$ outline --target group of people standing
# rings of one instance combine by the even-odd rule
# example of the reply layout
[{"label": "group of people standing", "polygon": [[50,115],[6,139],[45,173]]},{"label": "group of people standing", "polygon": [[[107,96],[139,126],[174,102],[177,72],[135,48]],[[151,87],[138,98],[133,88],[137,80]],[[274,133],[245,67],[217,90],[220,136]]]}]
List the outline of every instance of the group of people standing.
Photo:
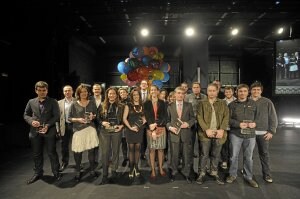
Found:
[{"label": "group of people standing", "polygon": [[[187,83],[183,83],[168,94],[166,90],[161,90],[155,85],[148,86],[148,81],[142,80],[139,87],[132,89],[130,93],[124,88],[118,89],[111,87],[107,89],[103,101],[101,95],[102,87],[98,84],[93,85],[93,95],[89,96],[89,87],[80,84],[76,89],[74,99],[72,86],[67,85],[63,87],[64,99],[57,101],[47,96],[48,84],[42,81],[36,83],[35,90],[37,97],[28,101],[24,114],[24,118],[31,127],[30,134],[34,159],[34,176],[26,182],[30,184],[43,177],[43,142],[46,146],[51,163],[52,171],[56,180],[60,180],[62,176],[60,172],[67,168],[69,161],[69,144],[72,137],[71,145],[76,165],[75,181],[79,182],[82,176],[81,167],[82,153],[87,150],[90,167],[90,175],[96,179],[99,175],[95,170],[97,163],[103,167],[103,173],[101,184],[107,184],[109,180],[109,166],[111,170],[111,179],[117,176],[120,149],[121,145],[124,160],[121,166],[125,166],[129,160],[129,180],[141,176],[139,160],[144,159],[147,149],[149,153],[150,175],[150,180],[155,180],[158,174],[164,178],[168,173],[171,182],[175,181],[176,176],[179,171],[190,184],[193,180],[190,174],[194,172],[193,156],[199,157],[198,174],[195,180],[197,184],[203,184],[207,173],[215,178],[217,184],[224,184],[224,180],[218,174],[219,165],[226,170],[229,166],[229,174],[225,181],[230,184],[236,180],[238,169],[238,159],[240,150],[242,147],[244,159],[242,172],[245,180],[253,187],[259,187],[253,177],[253,152],[256,142],[257,144],[265,181],[272,182],[269,164],[269,141],[276,131],[277,123],[276,111],[272,102],[261,95],[264,87],[258,82],[253,83],[250,87],[244,83],[237,86],[235,99],[233,87],[225,87],[225,95],[222,96],[220,81],[215,81],[207,86],[207,95],[201,94],[201,84],[195,81],[192,85],[192,93],[188,93]],[[55,136],[59,131],[62,137],[61,147],[62,163],[60,169],[56,146],[56,140]],[[170,152],[169,161],[169,173],[164,169],[164,162]],[[195,141],[199,139],[199,150],[195,150]],[[101,163],[98,156],[100,150],[101,156]],[[158,172],[156,168],[156,159],[158,163]],[[247,97],[250,90],[251,96]],[[195,151],[200,153],[194,155]]]}]

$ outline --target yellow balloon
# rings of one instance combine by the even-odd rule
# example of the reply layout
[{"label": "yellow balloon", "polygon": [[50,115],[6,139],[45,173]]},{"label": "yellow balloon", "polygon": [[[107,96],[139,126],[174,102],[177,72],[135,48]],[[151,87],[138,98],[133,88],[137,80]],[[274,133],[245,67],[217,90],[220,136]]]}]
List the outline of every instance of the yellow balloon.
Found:
[{"label": "yellow balloon", "polygon": [[127,80],[127,75],[125,74],[121,74],[120,78],[123,82],[126,78]]}]

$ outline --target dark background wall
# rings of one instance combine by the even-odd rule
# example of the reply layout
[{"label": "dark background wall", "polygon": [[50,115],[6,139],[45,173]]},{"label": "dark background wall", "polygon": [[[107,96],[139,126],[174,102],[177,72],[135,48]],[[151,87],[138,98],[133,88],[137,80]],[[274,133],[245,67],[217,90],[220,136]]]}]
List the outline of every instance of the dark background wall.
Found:
[{"label": "dark background wall", "polygon": [[[84,35],[73,33],[67,26],[69,18],[64,15],[64,11],[56,8],[46,7],[43,9],[37,9],[25,10],[20,6],[14,11],[19,13],[14,16],[14,12],[7,16],[1,25],[6,28],[1,31],[0,53],[1,57],[0,62],[1,71],[0,84],[2,84],[0,102],[2,109],[0,116],[0,133],[1,138],[0,149],[6,149],[8,146],[19,147],[29,146],[28,135],[28,128],[23,119],[23,112],[28,99],[35,97],[34,85],[38,80],[43,80],[49,83],[49,96],[59,99],[62,97],[62,86],[66,84],[70,84],[75,88],[81,82],[87,83],[91,84],[95,82],[105,82],[109,85],[118,85],[120,82],[119,74],[116,67],[118,62],[122,61],[127,57],[130,50],[134,45],[126,48],[110,47],[97,47],[87,41]],[[300,96],[272,96],[273,54],[265,55],[260,55],[245,51],[240,53],[239,59],[241,75],[241,82],[249,84],[256,80],[260,81],[265,85],[264,95],[271,98],[274,102],[277,110],[280,117],[287,115],[299,115],[300,109],[299,100]],[[180,54],[173,55],[170,50],[163,46],[158,46],[165,55],[164,60],[171,63],[172,67],[170,86],[174,85],[184,79],[182,73],[189,73],[193,70],[184,66],[184,59],[183,47],[179,50]],[[214,52],[206,52],[201,55],[191,54],[195,59],[191,62],[195,67],[196,60],[202,56],[207,55],[204,59],[204,64],[210,59],[208,55]],[[218,54],[228,54],[228,52],[219,51]]]}]

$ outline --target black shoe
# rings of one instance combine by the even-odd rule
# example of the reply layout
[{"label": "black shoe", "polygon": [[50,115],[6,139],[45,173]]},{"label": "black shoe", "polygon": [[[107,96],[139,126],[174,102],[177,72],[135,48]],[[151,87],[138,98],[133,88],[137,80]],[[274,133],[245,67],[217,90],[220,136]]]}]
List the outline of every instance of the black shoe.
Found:
[{"label": "black shoe", "polygon": [[61,173],[63,171],[68,167],[68,163],[62,163],[61,167],[60,168]]},{"label": "black shoe", "polygon": [[56,181],[60,181],[61,180],[63,175],[60,173],[56,173],[55,175],[54,173],[54,178]]},{"label": "black shoe", "polygon": [[192,179],[188,176],[185,177],[187,183],[190,184],[192,183]]},{"label": "black shoe", "polygon": [[171,173],[170,178],[170,182],[174,182],[175,180],[175,175],[172,175]]},{"label": "black shoe", "polygon": [[91,176],[95,179],[97,179],[99,176],[97,172],[93,171],[90,172],[90,176]]},{"label": "black shoe", "polygon": [[42,175],[40,175],[34,174],[28,181],[27,179],[27,184],[31,184],[42,178]]},{"label": "black shoe", "polygon": [[122,163],[122,167],[125,167],[127,165],[128,159],[126,159],[128,158],[124,159]]},{"label": "black shoe", "polygon": [[108,184],[108,177],[107,176],[103,176],[101,183],[98,185],[103,185]]},{"label": "black shoe", "polygon": [[204,183],[204,175],[199,175],[197,179],[196,178],[196,183],[200,185]]},{"label": "black shoe", "polygon": [[116,178],[118,175],[119,174],[115,171],[112,171],[111,176],[111,178]]},{"label": "black shoe", "polygon": [[81,179],[81,172],[77,172],[74,178],[76,182],[79,182]]}]

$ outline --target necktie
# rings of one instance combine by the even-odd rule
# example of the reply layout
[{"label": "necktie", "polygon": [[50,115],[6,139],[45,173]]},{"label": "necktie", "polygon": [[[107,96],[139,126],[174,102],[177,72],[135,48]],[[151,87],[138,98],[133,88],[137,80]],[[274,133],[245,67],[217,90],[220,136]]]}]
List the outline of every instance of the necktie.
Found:
[{"label": "necktie", "polygon": [[178,103],[177,112],[180,119],[182,115],[182,104],[180,103]]}]

